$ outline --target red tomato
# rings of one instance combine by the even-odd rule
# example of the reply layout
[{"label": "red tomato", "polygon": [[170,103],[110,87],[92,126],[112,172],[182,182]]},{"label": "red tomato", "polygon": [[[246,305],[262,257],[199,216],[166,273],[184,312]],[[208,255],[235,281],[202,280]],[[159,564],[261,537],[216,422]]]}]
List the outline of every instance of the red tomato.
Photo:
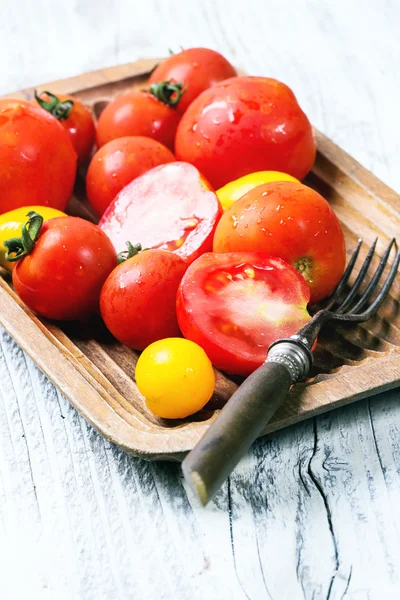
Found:
[{"label": "red tomato", "polygon": [[171,162],[175,160],[173,153],[160,143],[150,138],[138,136],[133,136],[112,140],[99,149],[92,159],[89,166],[86,179],[86,189],[89,202],[99,217],[101,216],[114,198],[127,184],[140,175],[158,165]]},{"label": "red tomato", "polygon": [[178,159],[192,163],[202,172],[216,189],[247,174],[267,170],[273,170],[287,173],[298,179],[302,179],[310,170],[315,160],[316,148],[311,125],[298,104],[293,92],[285,85],[274,79],[247,76],[234,78],[219,83],[205,91],[192,103],[180,121],[176,135],[175,152]]},{"label": "red tomato", "polygon": [[220,54],[213,50],[205,48],[189,48],[171,56],[159,64],[152,73],[149,80],[150,84],[158,82],[167,81],[177,82],[183,83],[184,94],[178,105],[178,110],[181,114],[186,110],[190,103],[202,92],[216,83],[223,80],[233,77],[237,74],[233,66]]},{"label": "red tomato", "polygon": [[98,310],[101,287],[109,274],[116,266],[116,253],[109,239],[97,226],[83,219],[75,217],[58,217],[44,223],[32,251],[24,257],[17,261],[12,276],[14,288],[20,297],[33,311],[47,318],[58,320],[78,320],[86,318]]},{"label": "red tomato", "polygon": [[8,99],[0,99],[0,214],[22,206],[35,205],[44,205],[64,211],[72,192],[75,180],[77,156],[69,137],[61,125],[52,116],[30,102]]},{"label": "red tomato", "polygon": [[89,158],[95,142],[95,124],[91,112],[83,103],[73,96],[65,95],[56,96],[49,92],[44,92],[39,95],[35,95],[37,101],[40,106],[55,117],[59,121],[69,134],[75,149],[78,155],[78,159],[81,164],[86,162]]},{"label": "red tomato", "polygon": [[222,208],[216,196],[195,167],[189,164],[175,162],[156,167],[137,178],[124,188],[110,205],[99,222],[99,227],[110,237],[118,253],[124,249],[126,240],[138,241],[144,248],[160,248],[172,251],[189,263],[206,251],[211,250],[213,237],[216,225],[222,213]]},{"label": "red tomato", "polygon": [[259,186],[251,190],[235,203],[225,212],[216,229],[213,248],[215,252],[259,251],[280,257],[301,272],[310,287],[312,304],[331,293],[343,274],[346,258],[344,237],[340,223],[329,203],[319,193],[304,185],[287,181],[285,182],[273,182]]},{"label": "red tomato", "polygon": [[101,314],[107,327],[119,341],[137,350],[142,350],[155,341],[165,338],[180,336],[176,313],[176,295],[178,287],[187,266],[183,260],[171,252],[164,250],[146,250],[127,260],[115,268],[105,282],[101,292],[100,303]]},{"label": "red tomato", "polygon": [[175,107],[163,102],[150,93],[143,91],[138,91],[123,95],[110,102],[102,112],[98,121],[97,134],[97,143],[99,147],[116,138],[131,136],[143,136],[155,139],[169,148],[173,149],[175,135],[180,116]]},{"label": "red tomato", "polygon": [[232,374],[249,375],[265,361],[269,346],[275,339],[292,335],[310,319],[306,309],[309,298],[309,290],[302,277],[281,259],[254,252],[237,252],[224,254],[205,253],[189,267],[181,282],[177,297],[177,311],[179,325],[185,337],[199,344],[205,351],[215,366]]}]

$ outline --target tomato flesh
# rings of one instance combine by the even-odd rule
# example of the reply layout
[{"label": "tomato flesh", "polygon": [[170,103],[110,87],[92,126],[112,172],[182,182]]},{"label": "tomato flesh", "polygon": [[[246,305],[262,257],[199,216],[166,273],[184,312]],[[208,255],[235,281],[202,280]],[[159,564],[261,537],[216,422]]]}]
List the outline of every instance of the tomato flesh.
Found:
[{"label": "tomato flesh", "polygon": [[108,208],[100,221],[99,227],[110,237],[118,253],[125,249],[126,240],[141,244],[143,248],[158,248],[172,251],[189,263],[205,252],[211,250],[213,237],[216,225],[222,213],[222,208],[216,196],[195,167],[189,164],[173,162],[155,167],[128,184],[117,196]]},{"label": "tomato flesh", "polygon": [[209,253],[203,255],[190,266],[183,278],[178,291],[177,302],[178,321],[184,336],[202,346],[215,366],[230,373],[248,375],[265,361],[268,348],[275,339],[292,335],[310,319],[307,309],[309,298],[309,289],[297,271],[280,259],[260,253],[237,252],[220,255]]}]

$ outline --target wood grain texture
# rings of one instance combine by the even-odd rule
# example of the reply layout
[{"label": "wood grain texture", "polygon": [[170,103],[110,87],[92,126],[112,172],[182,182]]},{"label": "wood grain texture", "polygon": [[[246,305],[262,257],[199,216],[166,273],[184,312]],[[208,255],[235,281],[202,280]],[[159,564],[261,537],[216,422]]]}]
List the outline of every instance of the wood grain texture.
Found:
[{"label": "wood grain texture", "polygon": [[[209,508],[200,510],[183,486],[178,464],[148,463],[128,456],[94,432],[4,332],[0,339],[0,597],[13,600],[23,597],[96,600],[172,598],[196,599],[353,600],[396,600],[399,596],[400,394],[392,391],[260,439]],[[201,44],[217,48],[249,72],[275,76],[290,84],[315,125],[394,189],[400,189],[397,95],[400,88],[398,30],[400,5],[392,0],[361,2],[298,0],[230,2],[229,11],[222,0],[192,0],[184,4],[157,0],[102,2],[76,0],[64,4],[50,0],[3,2],[0,28],[0,93],[147,56],[162,56],[170,46]]]}]

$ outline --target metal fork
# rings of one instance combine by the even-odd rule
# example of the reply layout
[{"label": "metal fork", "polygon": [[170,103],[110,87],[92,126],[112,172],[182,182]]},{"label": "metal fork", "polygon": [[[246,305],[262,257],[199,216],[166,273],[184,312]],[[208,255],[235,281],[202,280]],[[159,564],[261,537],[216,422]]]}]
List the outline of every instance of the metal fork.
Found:
[{"label": "metal fork", "polygon": [[327,321],[343,321],[357,323],[366,321],[377,312],[387,296],[394,280],[400,263],[400,250],[397,251],[388,275],[375,299],[368,305],[368,301],[376,290],[396,240],[392,239],[372,277],[361,296],[357,299],[358,292],[366,278],[376,248],[377,238],[372,245],[353,284],[344,299],[341,299],[358,257],[362,243],[361,238],[339,283],[324,308],[318,311],[308,323],[293,336],[275,341],[270,347],[265,363],[249,376],[233,395],[204,435],[182,463],[184,477],[196,495],[204,505],[212,498],[283,402],[291,386],[308,376],[312,366],[312,349],[321,328]]}]

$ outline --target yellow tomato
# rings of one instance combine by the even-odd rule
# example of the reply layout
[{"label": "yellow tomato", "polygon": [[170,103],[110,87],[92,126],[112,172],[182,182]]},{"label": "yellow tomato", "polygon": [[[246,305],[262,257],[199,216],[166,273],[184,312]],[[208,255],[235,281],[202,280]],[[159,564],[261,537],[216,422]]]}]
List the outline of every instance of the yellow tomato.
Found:
[{"label": "yellow tomato", "polygon": [[226,210],[237,200],[250,190],[260,185],[275,181],[286,181],[299,182],[297,179],[288,174],[276,171],[262,171],[250,174],[249,174],[227,184],[218,190],[216,193],[224,210]]},{"label": "yellow tomato", "polygon": [[2,214],[0,216],[0,265],[6,269],[11,271],[15,263],[10,263],[4,258],[7,250],[3,242],[14,237],[21,237],[22,225],[28,221],[27,213],[30,211],[34,211],[38,213],[43,217],[45,221],[55,217],[66,216],[65,213],[53,208],[42,206],[24,206]]},{"label": "yellow tomato", "polygon": [[200,410],[209,400],[214,392],[215,378],[212,364],[203,349],[194,342],[181,338],[166,338],[153,343],[145,349],[139,358],[136,367],[136,382],[140,392],[145,398],[148,408],[156,415],[163,418],[183,418]]}]

